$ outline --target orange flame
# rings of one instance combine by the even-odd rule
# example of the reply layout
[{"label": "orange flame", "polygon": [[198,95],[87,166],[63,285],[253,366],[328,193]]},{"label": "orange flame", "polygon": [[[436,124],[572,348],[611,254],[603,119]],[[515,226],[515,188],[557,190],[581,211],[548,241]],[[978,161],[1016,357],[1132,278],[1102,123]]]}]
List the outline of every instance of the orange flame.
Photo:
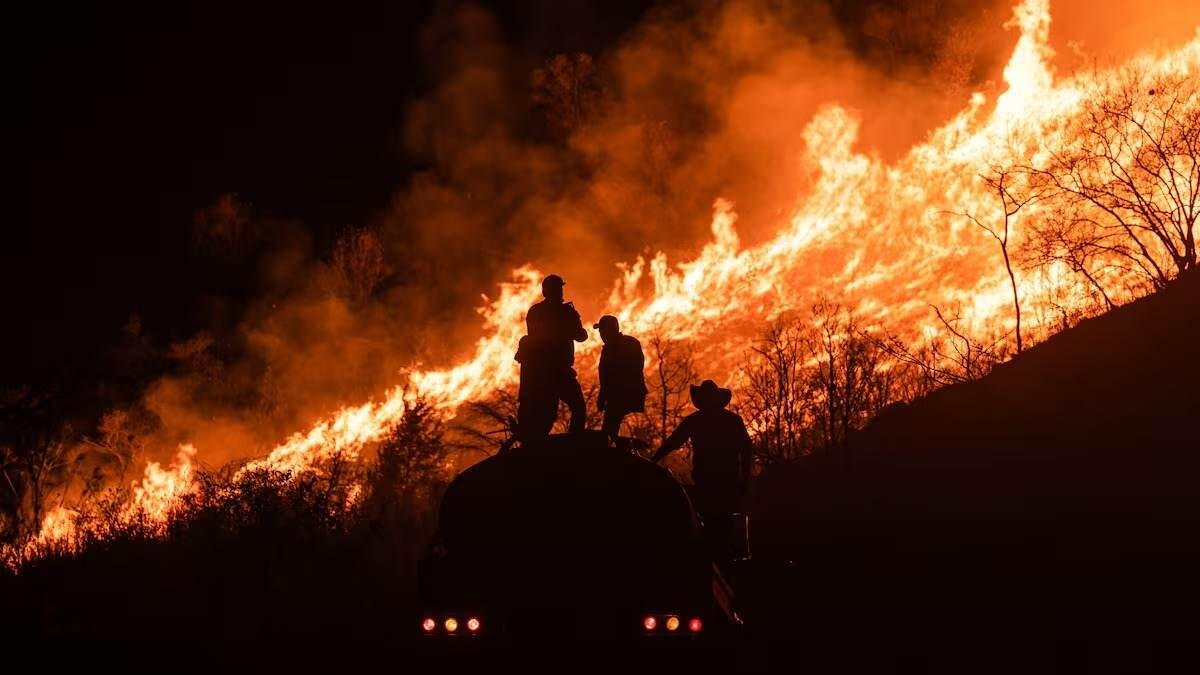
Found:
[{"label": "orange flame", "polygon": [[76,525],[79,515],[77,511],[59,506],[47,513],[43,520],[37,537],[28,545],[31,549],[48,547],[53,548],[69,546],[75,537]]},{"label": "orange flame", "polygon": [[[1021,34],[1003,74],[1007,88],[988,113],[984,94],[973,94],[964,110],[891,165],[854,150],[859,123],[852,113],[836,105],[825,105],[803,129],[807,163],[817,180],[773,239],[752,248],[742,248],[736,229],[734,204],[718,198],[711,225],[712,238],[693,259],[672,265],[663,253],[622,265],[604,306],[633,334],[666,329],[675,340],[705,337],[713,356],[703,361],[716,377],[733,372],[721,355],[738,353],[739,326],[803,307],[816,289],[838,289],[863,319],[910,327],[914,335],[933,329],[927,310],[929,303],[961,305],[974,326],[1010,327],[1011,294],[993,242],[970,225],[944,215],[946,210],[988,213],[996,207],[977,175],[991,165],[1005,163],[1004,147],[1040,148],[1076,113],[1088,87],[1118,77],[1118,69],[1099,70],[1057,80],[1051,66],[1049,0],[1025,0],[1016,6],[1011,23]],[[364,446],[387,434],[419,394],[446,412],[516,381],[513,352],[523,330],[525,310],[539,299],[540,272],[526,265],[514,271],[495,299],[483,298],[483,334],[467,360],[443,370],[410,370],[404,383],[386,392],[381,400],[341,408],[243,467],[301,472],[334,455],[355,458]],[[192,447],[183,445],[170,471],[151,463],[128,511],[163,523],[176,499],[192,489]],[[1200,30],[1195,38],[1174,52],[1138,56],[1130,64],[1150,74],[1195,73],[1200,67]],[[68,510],[48,514],[36,541],[68,541],[74,521]],[[1066,277],[1066,270],[1051,270],[1050,275],[1020,279],[1022,297],[1039,297]],[[596,349],[596,341],[587,342],[583,351]]]},{"label": "orange flame", "polygon": [[37,534],[18,548],[6,547],[0,550],[0,561],[13,568],[19,566],[20,561],[38,557],[50,551],[77,551],[89,537],[102,537],[115,527],[136,523],[149,531],[161,533],[165,528],[180,498],[196,490],[193,459],[197,451],[192,445],[180,445],[175,459],[170,468],[164,469],[157,461],[147,463],[141,483],[132,483],[131,499],[119,511],[116,522],[81,526],[79,512],[62,506],[55,507],[44,515]]},{"label": "orange flame", "polygon": [[[634,334],[669,325],[672,338],[686,339],[714,333],[741,320],[770,318],[801,306],[814,288],[841,288],[859,298],[856,310],[867,318],[901,320],[920,329],[934,330],[925,310],[930,302],[956,303],[968,308],[975,325],[1007,325],[1010,297],[991,242],[961,222],[951,222],[941,215],[943,209],[987,211],[993,206],[976,177],[979,170],[1000,159],[998,147],[1034,145],[1052,135],[1056,122],[1071,114],[1094,79],[1116,78],[1115,70],[1101,71],[1056,82],[1049,63],[1050,0],[1025,0],[1016,6],[1010,24],[1022,32],[1003,74],[1008,87],[986,119],[980,119],[986,97],[976,92],[967,108],[893,165],[853,151],[859,121],[844,108],[828,105],[803,130],[810,165],[820,173],[815,187],[775,238],[755,248],[742,249],[734,227],[737,217],[732,203],[717,199],[711,227],[713,238],[694,259],[671,266],[663,253],[622,266],[606,305]],[[381,401],[340,409],[305,432],[298,432],[248,467],[299,472],[338,452],[352,456],[393,427],[418,392],[446,411],[512,383],[517,378],[511,354],[523,330],[524,313],[539,297],[540,272],[526,265],[513,271],[511,280],[501,284],[499,296],[481,308],[485,330],[469,360],[447,370],[410,371],[407,383],[389,390]],[[1164,56],[1140,56],[1137,63],[1149,72],[1194,72],[1200,64],[1200,34],[1182,48]],[[1035,295],[1047,281],[1022,280],[1022,294]],[[585,352],[597,347],[594,341],[582,345]],[[653,292],[641,290],[648,279]],[[905,246],[885,245],[903,239]]]},{"label": "orange flame", "polygon": [[173,508],[180,498],[195,491],[193,458],[197,451],[190,443],[180,446],[170,469],[163,469],[159,463],[151,461],[147,464],[141,484],[134,486],[132,499],[123,511],[121,517],[128,522],[140,519],[159,527],[164,526],[169,518]]}]

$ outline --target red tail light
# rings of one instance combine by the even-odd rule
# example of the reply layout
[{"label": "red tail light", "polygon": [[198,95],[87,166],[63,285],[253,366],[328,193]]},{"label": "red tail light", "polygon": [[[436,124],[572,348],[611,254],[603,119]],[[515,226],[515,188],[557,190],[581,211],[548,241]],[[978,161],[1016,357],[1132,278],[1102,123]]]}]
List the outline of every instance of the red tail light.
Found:
[{"label": "red tail light", "polygon": [[476,617],[470,617],[467,622],[467,627],[469,631],[474,632],[478,631],[481,626],[481,622]]},{"label": "red tail light", "polygon": [[644,618],[643,623],[644,628],[648,631],[654,631],[657,627],[657,619],[653,615],[649,615]]},{"label": "red tail light", "polygon": [[702,622],[700,618],[694,618],[689,621],[688,627],[691,632],[696,633],[700,632],[703,626]]},{"label": "red tail light", "polygon": [[422,623],[422,627],[425,632],[430,633],[435,630],[437,625],[435,620],[432,618],[425,618]]}]

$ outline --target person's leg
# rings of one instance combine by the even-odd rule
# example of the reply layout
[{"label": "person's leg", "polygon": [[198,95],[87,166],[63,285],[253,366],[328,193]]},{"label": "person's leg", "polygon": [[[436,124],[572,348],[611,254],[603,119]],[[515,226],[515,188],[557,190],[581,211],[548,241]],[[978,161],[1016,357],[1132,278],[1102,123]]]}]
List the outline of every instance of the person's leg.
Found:
[{"label": "person's leg", "polygon": [[578,433],[586,430],[586,405],[579,382],[573,369],[568,369],[563,375],[559,391],[559,398],[567,404],[571,414],[569,433]]},{"label": "person's leg", "polygon": [[518,435],[523,442],[528,442],[548,436],[553,426],[557,411],[557,399],[544,395],[539,396],[531,396],[520,400],[518,406]]},{"label": "person's leg", "polygon": [[623,419],[626,413],[616,405],[610,404],[605,409],[603,418],[602,429],[611,439],[615,440],[618,436]]},{"label": "person's leg", "polygon": [[736,557],[740,547],[735,544],[732,516],[736,509],[736,486],[729,480],[713,480],[702,477],[696,480],[698,497],[696,506],[702,520],[704,537],[713,555],[720,560],[728,560]]}]

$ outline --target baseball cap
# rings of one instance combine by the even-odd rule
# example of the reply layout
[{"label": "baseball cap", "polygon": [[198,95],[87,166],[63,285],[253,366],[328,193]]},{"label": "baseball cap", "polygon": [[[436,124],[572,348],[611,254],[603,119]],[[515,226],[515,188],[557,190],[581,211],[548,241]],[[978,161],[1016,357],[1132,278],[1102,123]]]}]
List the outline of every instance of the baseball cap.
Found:
[{"label": "baseball cap", "polygon": [[593,326],[594,329],[599,329],[604,326],[610,326],[614,329],[619,329],[618,319],[612,315],[603,315]]}]

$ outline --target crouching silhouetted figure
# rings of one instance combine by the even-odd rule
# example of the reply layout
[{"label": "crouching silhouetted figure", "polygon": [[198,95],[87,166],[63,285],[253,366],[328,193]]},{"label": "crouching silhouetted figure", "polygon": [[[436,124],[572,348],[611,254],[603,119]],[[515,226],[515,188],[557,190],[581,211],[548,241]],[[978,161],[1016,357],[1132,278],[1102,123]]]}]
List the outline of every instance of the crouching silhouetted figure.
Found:
[{"label": "crouching silhouetted figure", "polygon": [[[696,506],[711,542],[723,549],[736,538],[734,514],[738,514],[738,527],[746,527],[743,513],[752,464],[752,443],[743,421],[739,415],[726,409],[731,399],[731,391],[717,386],[712,380],[705,380],[700,386],[691,385],[691,399],[698,411],[688,415],[660,447],[653,458],[656,463],[690,440],[693,452],[693,473]],[[732,544],[735,557],[748,557],[748,543],[744,541]]]},{"label": "crouching silhouetted figure", "polygon": [[640,343],[636,338],[621,333],[618,320],[615,316],[605,315],[592,327],[597,328],[604,343],[598,365],[600,387],[596,406],[603,414],[602,430],[616,443],[623,419],[627,414],[645,411],[645,400],[648,392],[644,377],[644,357]]},{"label": "crouching silhouetted figure", "polygon": [[574,342],[583,342],[588,338],[579,315],[571,303],[563,301],[563,287],[566,283],[558,275],[549,275],[542,283],[542,292],[545,299],[531,307],[526,316],[528,334],[521,339],[516,357],[521,366],[520,385],[518,397],[518,433],[523,441],[548,436],[557,416],[557,407],[560,400],[566,403],[571,412],[570,433],[584,431],[586,420],[586,406],[574,368]]}]

